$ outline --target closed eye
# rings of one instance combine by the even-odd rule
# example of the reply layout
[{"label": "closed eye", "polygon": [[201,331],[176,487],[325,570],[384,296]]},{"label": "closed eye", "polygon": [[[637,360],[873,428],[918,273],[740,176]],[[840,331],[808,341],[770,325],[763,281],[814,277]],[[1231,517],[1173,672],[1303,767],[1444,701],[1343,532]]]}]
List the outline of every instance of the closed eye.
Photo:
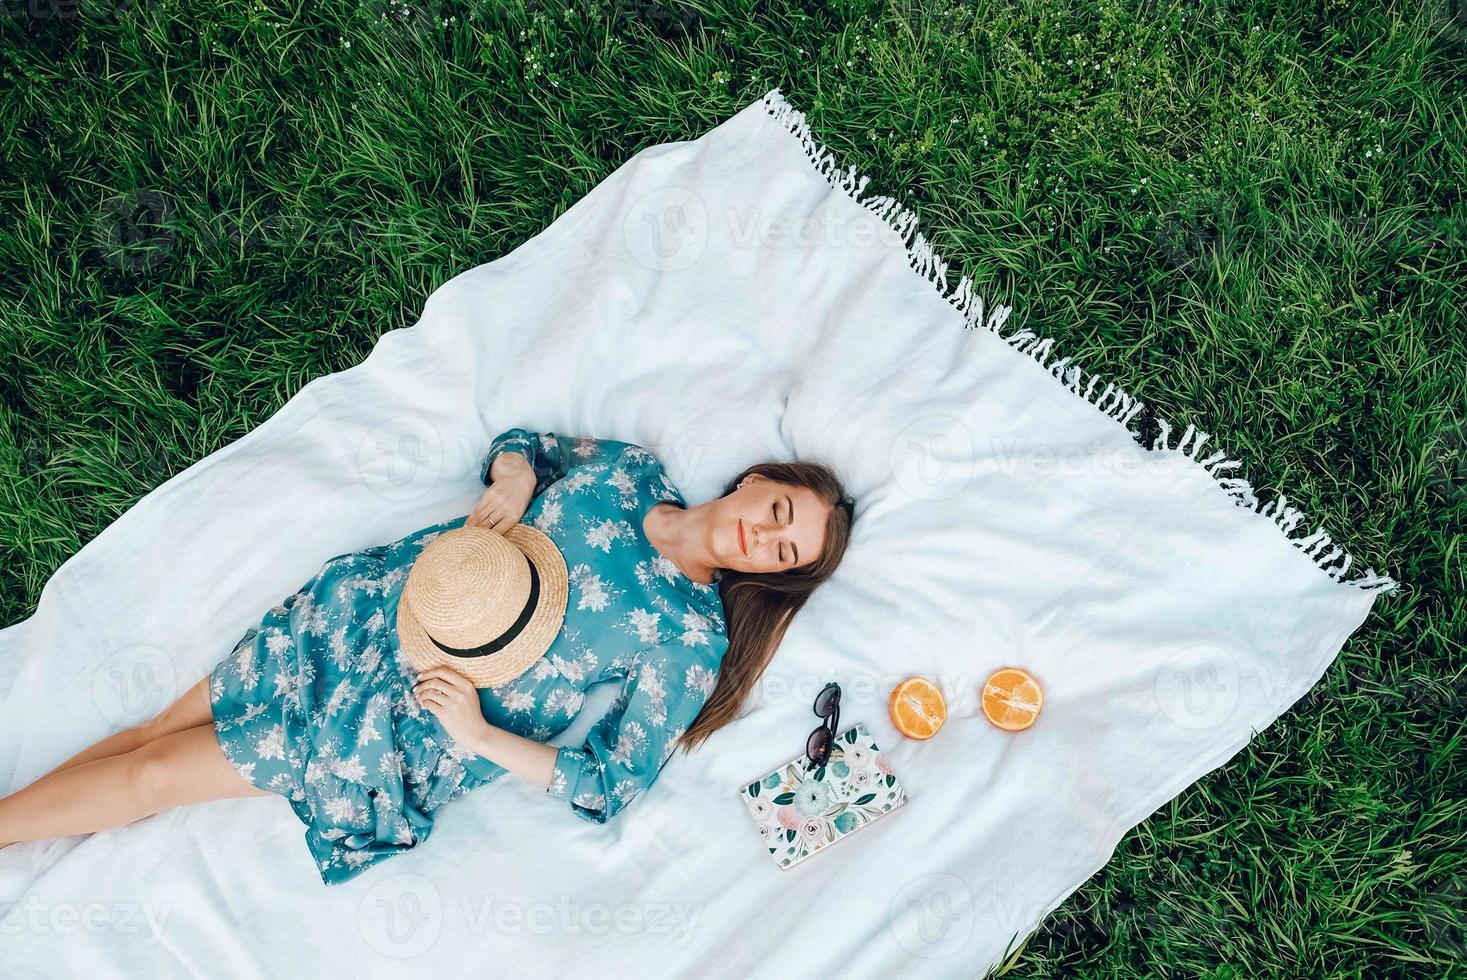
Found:
[{"label": "closed eye", "polygon": [[[779,522],[779,518],[777,508],[777,501],[771,504],[771,509],[777,523]],[[779,550],[779,559],[782,563],[785,560],[782,545]]]}]

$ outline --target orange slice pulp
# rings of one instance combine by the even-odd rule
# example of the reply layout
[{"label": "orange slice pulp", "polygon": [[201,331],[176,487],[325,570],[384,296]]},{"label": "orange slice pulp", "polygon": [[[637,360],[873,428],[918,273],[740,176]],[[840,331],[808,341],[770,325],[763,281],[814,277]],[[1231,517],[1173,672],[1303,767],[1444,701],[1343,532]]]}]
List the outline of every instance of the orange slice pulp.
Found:
[{"label": "orange slice pulp", "polygon": [[1037,680],[1028,672],[1018,668],[1006,667],[991,674],[985,682],[981,697],[982,711],[993,725],[1007,731],[1020,731],[1028,728],[1035,722],[1043,706],[1043,692]]},{"label": "orange slice pulp", "polygon": [[904,735],[918,739],[926,739],[933,735],[942,727],[947,715],[945,699],[941,692],[933,683],[922,677],[913,676],[898,683],[890,696],[889,709],[896,728]]}]

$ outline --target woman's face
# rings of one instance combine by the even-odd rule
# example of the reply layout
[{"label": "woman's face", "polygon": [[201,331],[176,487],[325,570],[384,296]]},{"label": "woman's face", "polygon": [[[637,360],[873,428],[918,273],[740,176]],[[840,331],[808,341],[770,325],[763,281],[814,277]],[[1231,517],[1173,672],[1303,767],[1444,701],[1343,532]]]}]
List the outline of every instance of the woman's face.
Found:
[{"label": "woman's face", "polygon": [[741,487],[721,499],[713,516],[712,545],[719,567],[736,571],[760,573],[783,571],[812,564],[819,557],[831,507],[809,488],[783,484],[757,473],[746,476]]}]

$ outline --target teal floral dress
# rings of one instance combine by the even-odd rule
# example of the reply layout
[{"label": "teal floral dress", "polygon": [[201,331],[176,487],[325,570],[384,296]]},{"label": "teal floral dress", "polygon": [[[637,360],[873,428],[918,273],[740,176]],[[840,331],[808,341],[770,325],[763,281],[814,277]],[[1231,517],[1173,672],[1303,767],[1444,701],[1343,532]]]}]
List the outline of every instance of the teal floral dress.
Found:
[{"label": "teal floral dress", "polygon": [[[337,884],[428,839],[437,807],[503,775],[508,770],[459,746],[411,693],[417,674],[400,658],[394,626],[398,601],[415,556],[437,535],[463,525],[467,515],[419,530],[395,542],[333,557],[301,589],[270,610],[210,673],[210,696],[217,735],[225,756],[252,785],[285,796],[306,828],[306,841],[324,884]],[[479,690],[482,712],[491,725],[546,743],[571,725],[591,685],[614,680],[621,692],[581,745],[560,746],[547,795],[586,820],[604,824],[650,787],[713,690],[728,638],[718,586],[693,582],[647,540],[641,518],[660,501],[687,505],[655,456],[635,444],[514,429],[495,438],[480,468],[480,481],[488,486],[491,463],[504,450],[523,453],[537,476],[534,496],[521,520],[550,536],[564,556],[570,579],[565,621],[553,645],[525,674],[501,686]]]}]

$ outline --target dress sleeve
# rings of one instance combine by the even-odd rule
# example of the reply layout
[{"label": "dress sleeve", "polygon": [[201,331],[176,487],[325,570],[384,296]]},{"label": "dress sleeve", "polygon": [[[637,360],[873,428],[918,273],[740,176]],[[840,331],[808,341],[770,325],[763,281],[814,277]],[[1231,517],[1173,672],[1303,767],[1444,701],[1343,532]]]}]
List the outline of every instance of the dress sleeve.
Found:
[{"label": "dress sleeve", "polygon": [[537,497],[553,483],[566,476],[570,469],[588,462],[596,462],[616,458],[628,444],[613,440],[559,435],[553,432],[536,433],[522,428],[510,428],[495,438],[481,464],[479,474],[481,483],[487,486],[492,484],[490,473],[494,460],[502,453],[508,451],[520,453],[529,461],[537,477],[533,495]]},{"label": "dress sleeve", "polygon": [[709,645],[699,647],[697,655],[690,659],[688,649],[665,645],[640,652],[625,676],[622,689],[605,716],[592,728],[582,746],[560,746],[547,792],[555,798],[568,800],[573,813],[593,823],[605,823],[653,783],[677,746],[677,739],[692,725],[715,686],[720,655],[728,643],[722,634],[708,633]]}]

